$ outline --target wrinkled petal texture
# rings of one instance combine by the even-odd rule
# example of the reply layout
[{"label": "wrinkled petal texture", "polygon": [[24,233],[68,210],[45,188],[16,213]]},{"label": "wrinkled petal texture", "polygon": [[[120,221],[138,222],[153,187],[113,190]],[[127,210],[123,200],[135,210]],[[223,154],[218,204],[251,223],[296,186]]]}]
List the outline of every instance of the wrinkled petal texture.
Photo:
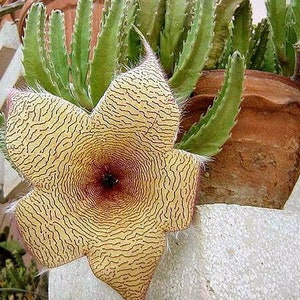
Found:
[{"label": "wrinkled petal texture", "polygon": [[181,230],[188,227],[192,218],[195,201],[198,196],[198,186],[201,162],[198,156],[173,148],[180,120],[180,113],[158,63],[153,54],[149,52],[144,62],[137,67],[119,76],[114,80],[93,112],[89,114],[62,99],[46,93],[22,92],[14,91],[9,95],[6,140],[10,157],[21,172],[33,185],[33,190],[18,202],[15,213],[18,225],[27,246],[38,260],[47,267],[55,267],[71,261],[84,255],[88,257],[91,268],[95,275],[113,287],[126,299],[143,299],[156,265],[165,247],[165,232]]}]

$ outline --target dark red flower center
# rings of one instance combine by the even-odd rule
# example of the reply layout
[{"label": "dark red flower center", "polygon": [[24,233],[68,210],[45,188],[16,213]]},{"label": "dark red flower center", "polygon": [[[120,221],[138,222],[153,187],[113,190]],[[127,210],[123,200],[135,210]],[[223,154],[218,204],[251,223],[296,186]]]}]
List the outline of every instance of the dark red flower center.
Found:
[{"label": "dark red flower center", "polygon": [[103,173],[101,178],[100,180],[100,184],[103,189],[107,190],[111,190],[118,184],[119,180],[117,176],[113,173],[108,171]]},{"label": "dark red flower center", "polygon": [[134,197],[137,193],[136,190],[139,183],[135,175],[136,173],[136,163],[130,163],[129,159],[124,162],[121,160],[116,161],[113,157],[111,160],[107,159],[102,159],[103,163],[95,163],[91,164],[86,172],[87,175],[86,180],[82,181],[82,190],[85,194],[84,199],[89,199],[93,204],[102,205],[107,205],[104,203],[114,203],[119,206],[122,203],[128,202],[126,199]]}]

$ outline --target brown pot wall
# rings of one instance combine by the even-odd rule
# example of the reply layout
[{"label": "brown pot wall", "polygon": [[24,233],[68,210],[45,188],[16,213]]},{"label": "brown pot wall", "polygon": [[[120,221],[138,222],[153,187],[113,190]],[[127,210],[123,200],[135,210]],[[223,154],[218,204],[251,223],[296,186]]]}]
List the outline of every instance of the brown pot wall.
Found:
[{"label": "brown pot wall", "polygon": [[[222,151],[209,162],[202,183],[202,191],[200,203],[233,203],[274,208],[282,208],[289,196],[300,174],[299,160],[300,150],[299,146],[300,140],[300,86],[286,78],[273,74],[250,70],[246,72],[244,98],[241,111],[238,117],[238,122],[232,132],[232,137],[224,146]],[[186,116],[183,120],[182,125],[185,131],[194,123],[198,121],[200,115],[205,112],[219,90],[224,79],[224,70],[219,70],[204,72],[195,90],[195,95],[189,102],[186,108]]]}]

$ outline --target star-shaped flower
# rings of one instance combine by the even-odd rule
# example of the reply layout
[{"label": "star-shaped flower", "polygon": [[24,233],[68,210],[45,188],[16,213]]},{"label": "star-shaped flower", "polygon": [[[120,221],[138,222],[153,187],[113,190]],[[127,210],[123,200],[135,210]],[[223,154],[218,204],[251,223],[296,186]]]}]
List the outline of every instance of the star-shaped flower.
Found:
[{"label": "star-shaped flower", "polygon": [[10,157],[20,171],[33,184],[33,190],[21,199],[16,205],[15,214],[18,226],[27,246],[40,263],[49,268],[56,267],[83,256],[87,256],[90,266],[96,277],[106,282],[115,289],[126,299],[143,299],[156,265],[165,247],[165,232],[185,229],[190,225],[196,200],[198,196],[198,185],[201,163],[201,157],[173,148],[180,120],[180,113],[170,89],[154,55],[149,50],[146,58],[141,65],[117,77],[111,84],[102,99],[90,114],[60,98],[47,93],[22,92],[15,90],[11,92],[8,101],[8,112],[6,134],[6,142]]}]

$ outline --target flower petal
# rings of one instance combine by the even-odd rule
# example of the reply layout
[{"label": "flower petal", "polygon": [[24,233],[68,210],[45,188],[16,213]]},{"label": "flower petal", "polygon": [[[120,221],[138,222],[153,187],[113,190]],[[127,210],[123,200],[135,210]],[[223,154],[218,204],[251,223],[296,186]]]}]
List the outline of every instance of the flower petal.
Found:
[{"label": "flower petal", "polygon": [[46,193],[41,191],[33,191],[20,199],[16,207],[15,215],[18,226],[26,245],[34,256],[38,259],[41,264],[49,268],[56,267],[71,261],[86,254],[87,236],[85,230],[77,220],[77,216],[67,205],[63,205],[63,201],[57,201],[62,195]]},{"label": "flower petal", "polygon": [[84,111],[62,99],[47,93],[22,92],[17,90],[13,90],[10,95],[8,101],[8,117],[6,129],[6,143],[10,157],[22,174],[26,176],[35,186],[42,186],[48,188],[55,185],[57,182],[66,180],[71,170],[76,167],[75,161],[81,160],[86,147],[92,134],[89,129],[90,118]]},{"label": "flower petal", "polygon": [[96,276],[111,286],[125,299],[143,299],[145,295],[157,263],[165,247],[165,240],[163,232],[157,232],[147,224],[143,226],[138,221],[128,227],[120,225],[116,229],[111,231],[105,242],[99,246],[95,245],[88,254],[89,262],[92,270]]},{"label": "flower petal", "polygon": [[[108,203],[92,201],[88,210],[89,218],[93,224],[89,225],[95,235],[90,242],[90,247],[87,255],[91,267],[95,275],[118,291],[126,299],[142,299],[146,291],[157,263],[165,247],[164,232],[186,229],[190,224],[199,190],[198,188],[200,171],[202,162],[199,156],[178,150],[173,150],[159,156],[152,152],[133,153],[137,158],[131,157],[131,173],[128,182],[125,175],[125,189],[120,194],[116,193]],[[114,152],[112,148],[112,156],[115,157]],[[122,168],[123,162],[118,165]],[[137,166],[133,164],[138,161]],[[105,216],[107,212],[109,219]]]},{"label": "flower petal", "polygon": [[117,77],[112,83],[104,96],[90,115],[62,99],[46,93],[14,92],[10,94],[9,115],[7,123],[7,145],[10,156],[20,170],[34,184],[34,190],[18,202],[15,213],[20,230],[29,249],[46,267],[54,267],[68,262],[83,255],[87,255],[92,269],[96,276],[109,284],[127,299],[140,299],[144,297],[152,275],[165,246],[164,232],[186,229],[190,224],[197,195],[201,161],[199,157],[173,148],[179,124],[180,113],[154,54],[148,50],[146,60],[140,66]]},{"label": "flower petal", "polygon": [[175,101],[171,91],[165,79],[158,62],[153,53],[148,52],[145,61],[137,67],[125,73],[118,76],[110,85],[107,91],[94,110],[92,116],[96,124],[104,124],[109,130],[114,138],[118,140],[129,140],[136,143],[150,144],[159,151],[163,151],[173,148],[174,140],[177,134],[180,116],[179,109]]},{"label": "flower petal", "polygon": [[185,229],[189,227],[193,215],[195,204],[198,200],[200,191],[199,187],[201,168],[203,164],[201,157],[181,150],[174,149],[172,152],[166,153],[165,158],[165,166],[160,171],[160,173],[157,177],[161,179],[156,185],[158,202],[157,207],[159,209],[156,214],[157,218],[157,222],[161,224],[161,228],[165,231],[176,231]]}]

